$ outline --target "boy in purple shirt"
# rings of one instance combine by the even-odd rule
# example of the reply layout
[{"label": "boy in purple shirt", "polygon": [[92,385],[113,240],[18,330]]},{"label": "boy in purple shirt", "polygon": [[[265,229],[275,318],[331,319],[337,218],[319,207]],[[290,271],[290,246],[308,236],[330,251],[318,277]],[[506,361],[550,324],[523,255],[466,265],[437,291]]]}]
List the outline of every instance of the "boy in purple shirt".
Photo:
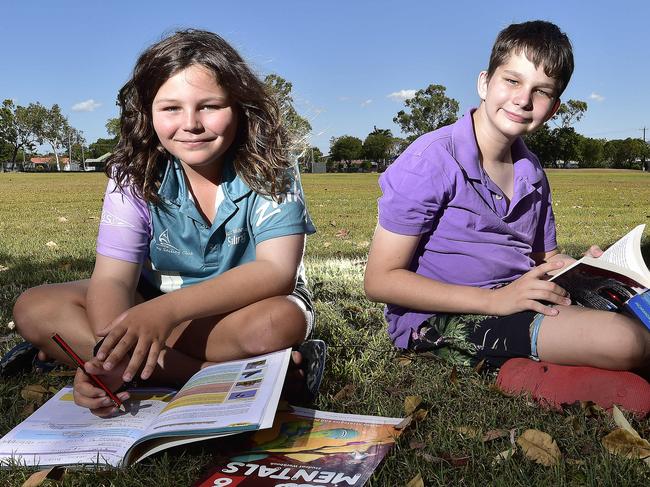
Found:
[{"label": "boy in purple shirt", "polygon": [[[541,20],[511,25],[500,32],[493,48],[488,69],[478,77],[479,108],[470,111],[456,123],[419,137],[388,169],[379,180],[384,195],[379,200],[379,220],[366,267],[365,290],[371,300],[389,303],[385,312],[391,337],[398,348],[433,352],[455,363],[470,365],[484,359],[486,363],[497,368],[510,357],[528,357],[565,365],[583,365],[623,371],[650,364],[650,332],[624,315],[572,306],[566,291],[546,278],[574,260],[558,252],[549,184],[537,158],[527,148],[520,137],[537,129],[554,115],[573,71],[573,56],[570,41],[555,25]],[[593,246],[588,252],[598,257],[602,250]]]}]

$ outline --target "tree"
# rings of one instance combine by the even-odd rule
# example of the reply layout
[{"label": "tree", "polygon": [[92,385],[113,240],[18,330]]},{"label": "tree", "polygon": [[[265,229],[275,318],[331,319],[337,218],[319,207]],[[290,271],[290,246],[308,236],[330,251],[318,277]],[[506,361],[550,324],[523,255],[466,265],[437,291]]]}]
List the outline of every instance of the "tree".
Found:
[{"label": "tree", "polygon": [[56,162],[57,171],[61,171],[58,151],[62,148],[67,140],[67,135],[72,129],[69,124],[67,118],[62,114],[59,106],[55,104],[49,109],[37,102],[29,105],[27,109],[32,111],[35,121],[34,133],[39,144],[47,143],[51,146]]},{"label": "tree", "polygon": [[264,78],[264,83],[269,91],[275,96],[279,106],[281,114],[291,139],[291,151],[297,157],[305,152],[309,147],[308,136],[312,129],[310,124],[307,119],[299,115],[295,109],[293,103],[293,99],[291,93],[293,84],[276,74],[269,74]]},{"label": "tree", "polygon": [[[0,141],[5,144],[3,162],[7,156],[14,163],[19,152],[33,151],[35,147],[36,137],[34,132],[35,120],[32,113],[24,107],[20,106],[15,106],[12,100],[5,99],[0,110]],[[4,170],[4,161],[1,169]]]},{"label": "tree", "polygon": [[115,117],[117,118],[112,118],[107,121],[105,125],[108,134],[114,138],[119,138],[121,130],[120,117]]},{"label": "tree", "polygon": [[298,157],[298,162],[301,166],[301,171],[311,172],[312,168],[312,162],[320,162],[324,156],[318,147],[312,146],[305,151],[302,155]]},{"label": "tree", "polygon": [[535,132],[525,135],[524,140],[527,146],[538,158],[544,167],[554,166],[559,157],[557,149],[555,145],[555,140],[552,133],[547,124],[542,124]]},{"label": "tree", "polygon": [[378,129],[374,127],[373,131],[367,136],[363,143],[363,147],[362,154],[366,159],[378,161],[384,165],[394,141],[394,137],[389,129]]},{"label": "tree", "polygon": [[578,122],[584,115],[587,110],[587,103],[583,101],[570,99],[567,103],[562,103],[555,114],[552,119],[555,124],[560,128],[567,128],[573,126],[573,124]]},{"label": "tree", "polygon": [[410,112],[410,114],[401,109],[393,119],[394,122],[400,125],[402,132],[410,136],[409,139],[413,140],[424,133],[432,131],[456,121],[459,108],[459,104],[456,100],[445,95],[446,88],[441,85],[430,84],[426,89],[418,90],[414,97],[406,100],[405,105]]},{"label": "tree", "polygon": [[578,145],[578,159],[581,167],[604,167],[604,146],[605,142],[603,140],[580,136],[580,141]]},{"label": "tree", "polygon": [[554,140],[554,144],[556,148],[556,157],[555,162],[562,160],[565,166],[571,161],[575,161],[578,159],[579,149],[580,137],[573,127],[562,127],[553,129],[552,134]]},{"label": "tree", "polygon": [[362,155],[363,146],[362,142],[359,138],[347,135],[339,137],[333,137],[330,142],[330,156],[332,161],[350,161],[360,159]]}]

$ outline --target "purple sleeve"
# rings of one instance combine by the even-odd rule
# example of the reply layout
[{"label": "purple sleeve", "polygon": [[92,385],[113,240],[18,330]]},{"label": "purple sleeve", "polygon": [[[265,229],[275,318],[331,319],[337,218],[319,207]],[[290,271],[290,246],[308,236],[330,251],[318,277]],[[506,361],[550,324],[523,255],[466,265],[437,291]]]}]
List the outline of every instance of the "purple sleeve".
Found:
[{"label": "purple sleeve", "polygon": [[379,183],[383,194],[378,201],[379,223],[386,230],[403,235],[420,235],[431,230],[440,208],[444,206],[448,200],[450,184],[448,178],[443,169],[444,157],[436,157],[435,151],[428,150],[421,154],[407,150],[380,176]]},{"label": "purple sleeve", "polygon": [[123,192],[118,188],[114,181],[110,178],[106,190],[97,240],[96,250],[98,254],[120,260],[136,263],[143,263],[146,259],[148,254],[151,231],[151,219],[146,202],[134,194],[130,186],[125,186]]},{"label": "purple sleeve", "polygon": [[542,183],[542,202],[540,210],[540,215],[538,227],[532,248],[532,252],[548,252],[557,248],[555,220],[552,205],[552,199],[550,186],[545,174]]}]

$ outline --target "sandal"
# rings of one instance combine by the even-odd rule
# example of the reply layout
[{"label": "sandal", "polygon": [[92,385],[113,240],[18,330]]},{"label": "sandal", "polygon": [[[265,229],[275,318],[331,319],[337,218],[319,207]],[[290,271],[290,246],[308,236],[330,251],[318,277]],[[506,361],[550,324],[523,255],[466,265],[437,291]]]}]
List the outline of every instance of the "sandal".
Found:
[{"label": "sandal", "polygon": [[521,358],[513,358],[504,363],[498,374],[496,384],[499,389],[509,394],[529,393],[533,399],[545,407],[556,410],[561,410],[563,405],[573,404],[578,401],[590,401],[608,410],[615,404],[641,418],[645,417],[650,411],[650,383],[638,375],[628,371],[617,371],[581,366],[567,366]]},{"label": "sandal", "polygon": [[16,345],[3,356],[0,360],[0,377],[4,378],[11,377],[23,372],[28,372],[35,368],[41,372],[49,372],[58,365],[53,361],[40,361],[37,356],[39,350],[33,345],[26,340]]},{"label": "sandal", "polygon": [[327,350],[327,346],[323,340],[311,339],[302,343],[298,349],[302,356],[302,361],[301,368],[304,372],[305,382],[302,399],[310,403],[314,402],[318,395],[320,386],[323,378],[325,366]]}]

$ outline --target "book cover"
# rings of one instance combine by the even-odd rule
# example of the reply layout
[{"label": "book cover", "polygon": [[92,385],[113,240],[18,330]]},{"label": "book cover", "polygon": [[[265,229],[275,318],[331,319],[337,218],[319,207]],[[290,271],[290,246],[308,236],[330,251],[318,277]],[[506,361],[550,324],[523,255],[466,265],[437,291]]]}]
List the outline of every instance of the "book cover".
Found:
[{"label": "book cover", "polygon": [[279,411],[272,429],[255,432],[235,451],[219,451],[218,464],[207,477],[196,483],[196,487],[236,486],[275,487],[318,486],[363,486],[394,443],[400,432],[393,427],[402,419],[333,413],[294,407],[287,411]]}]

